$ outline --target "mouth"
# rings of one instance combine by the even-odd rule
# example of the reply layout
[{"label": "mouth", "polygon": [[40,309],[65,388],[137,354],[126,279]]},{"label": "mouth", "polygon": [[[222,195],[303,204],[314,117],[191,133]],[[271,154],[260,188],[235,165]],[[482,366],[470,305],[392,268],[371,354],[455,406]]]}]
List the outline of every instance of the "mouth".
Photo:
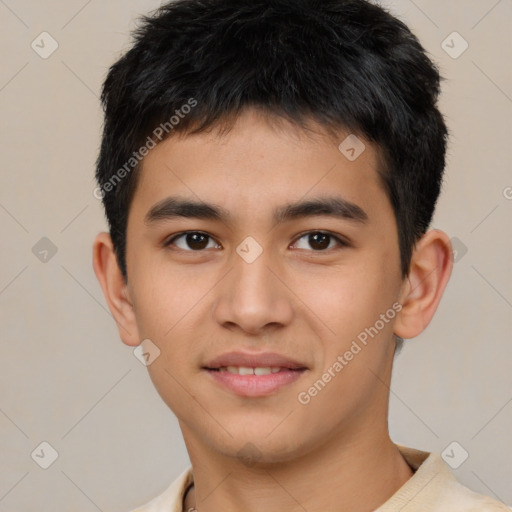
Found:
[{"label": "mouth", "polygon": [[239,396],[250,397],[262,397],[277,393],[280,389],[297,381],[307,371],[308,367],[296,361],[274,353],[253,353],[233,352],[217,357],[202,368],[217,385]]},{"label": "mouth", "polygon": [[227,372],[231,374],[238,375],[253,375],[260,376],[279,373],[281,372],[294,371],[298,372],[307,369],[305,368],[298,368],[276,367],[250,367],[224,366],[217,368],[211,368],[205,367],[204,369],[215,372],[219,372],[222,373]]},{"label": "mouth", "polygon": [[203,368],[216,371],[226,370],[230,372],[235,369],[243,371],[253,369],[266,371],[268,369],[277,373],[279,369],[295,370],[300,369],[307,369],[306,365],[287,356],[272,352],[256,352],[234,351],[222,354],[209,361],[204,364]]},{"label": "mouth", "polygon": [[204,368],[212,380],[224,390],[228,390],[236,395],[244,397],[263,397],[275,394],[285,387],[297,381],[307,370],[304,368],[298,368],[294,369],[279,367],[233,367],[212,368]]}]

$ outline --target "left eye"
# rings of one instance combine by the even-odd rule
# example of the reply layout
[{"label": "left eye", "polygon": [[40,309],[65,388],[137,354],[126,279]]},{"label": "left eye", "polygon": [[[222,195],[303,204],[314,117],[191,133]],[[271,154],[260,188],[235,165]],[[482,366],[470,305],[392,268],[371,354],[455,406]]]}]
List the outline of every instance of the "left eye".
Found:
[{"label": "left eye", "polygon": [[[188,232],[174,237],[165,244],[168,245],[175,245],[179,248],[183,250],[187,250],[198,251],[205,249],[219,247],[219,245],[214,241],[212,237],[204,233],[198,232]],[[179,243],[175,243],[179,240],[182,240],[181,244]]]},{"label": "left eye", "polygon": [[[337,237],[331,234],[322,232],[311,232],[300,237],[294,244],[297,248],[309,250],[311,248],[315,251],[324,251],[331,248],[335,247],[336,245],[341,246],[346,246],[347,244]],[[302,247],[297,246],[300,244],[301,240],[305,240]],[[331,242],[335,242],[333,246]]]}]

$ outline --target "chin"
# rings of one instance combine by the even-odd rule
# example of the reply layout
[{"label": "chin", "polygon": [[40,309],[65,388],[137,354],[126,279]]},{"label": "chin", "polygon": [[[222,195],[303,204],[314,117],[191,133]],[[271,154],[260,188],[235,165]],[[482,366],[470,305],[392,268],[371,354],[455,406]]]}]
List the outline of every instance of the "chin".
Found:
[{"label": "chin", "polygon": [[[234,434],[233,438],[229,438],[229,442],[217,447],[217,451],[228,457],[237,459],[245,465],[251,467],[272,465],[289,462],[308,452],[307,446],[307,442],[302,443],[298,440],[294,439],[290,432],[272,433],[268,435],[271,430],[262,430],[254,433],[248,432],[238,435]],[[297,430],[294,431],[296,436]]]}]

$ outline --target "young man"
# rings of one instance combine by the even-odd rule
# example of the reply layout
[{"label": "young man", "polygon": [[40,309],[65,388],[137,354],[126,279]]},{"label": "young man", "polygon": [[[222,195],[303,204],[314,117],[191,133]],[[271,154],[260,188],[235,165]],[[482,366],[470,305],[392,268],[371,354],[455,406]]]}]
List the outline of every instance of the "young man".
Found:
[{"label": "young man", "polygon": [[111,68],[104,85],[105,126],[97,170],[97,196],[103,199],[111,234],[99,233],[94,246],[94,268],[125,345],[142,346],[155,389],[178,418],[192,466],[158,497],[137,511],[259,512],[394,511],[448,512],[508,510],[505,506],[458,484],[439,455],[395,445],[389,437],[387,422],[390,378],[396,345],[423,332],[436,311],[452,269],[450,238],[440,230],[428,230],[442,182],[447,131],[436,105],[441,77],[408,27],[381,8],[363,0],[182,0],[164,5],[137,30],[134,47]]}]

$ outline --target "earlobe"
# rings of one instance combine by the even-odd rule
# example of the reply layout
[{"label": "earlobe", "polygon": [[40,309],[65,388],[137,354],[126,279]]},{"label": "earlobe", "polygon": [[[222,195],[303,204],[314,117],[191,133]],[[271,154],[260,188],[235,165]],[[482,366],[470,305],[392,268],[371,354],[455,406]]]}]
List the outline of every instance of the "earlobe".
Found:
[{"label": "earlobe", "polygon": [[393,333],[402,338],[410,339],[420,334],[430,322],[438,306],[452,271],[453,261],[451,244],[447,235],[441,230],[430,230],[417,242],[412,256],[409,275],[404,281],[402,292],[400,296],[400,301],[402,309],[397,317]]},{"label": "earlobe", "polygon": [[115,320],[123,343],[130,346],[135,346],[140,343],[138,331],[132,302],[129,297],[126,283],[118,264],[110,235],[105,232],[97,234],[93,247],[93,267],[97,278],[99,282],[111,313]]}]

